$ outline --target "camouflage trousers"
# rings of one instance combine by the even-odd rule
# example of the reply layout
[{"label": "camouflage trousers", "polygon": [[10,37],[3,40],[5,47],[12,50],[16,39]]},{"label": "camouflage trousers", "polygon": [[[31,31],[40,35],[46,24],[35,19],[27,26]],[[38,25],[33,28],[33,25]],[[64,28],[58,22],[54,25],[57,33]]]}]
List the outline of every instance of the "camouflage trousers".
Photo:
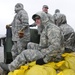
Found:
[{"label": "camouflage trousers", "polygon": [[28,49],[27,49],[23,51],[9,64],[8,65],[9,70],[12,71],[18,68],[23,65],[36,60],[44,57],[42,53],[38,50]]},{"label": "camouflage trousers", "polygon": [[31,42],[30,41],[27,45],[27,49],[33,49],[38,50],[39,46],[39,44]]},{"label": "camouflage trousers", "polygon": [[21,52],[27,48],[27,43],[30,41],[14,41],[13,44],[11,51],[13,60],[14,60],[16,56],[20,54]]}]

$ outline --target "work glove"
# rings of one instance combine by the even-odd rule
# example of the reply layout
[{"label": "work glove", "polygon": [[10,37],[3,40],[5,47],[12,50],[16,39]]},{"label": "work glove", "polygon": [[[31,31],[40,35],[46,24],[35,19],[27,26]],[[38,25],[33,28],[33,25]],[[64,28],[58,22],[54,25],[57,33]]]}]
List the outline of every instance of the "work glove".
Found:
[{"label": "work glove", "polygon": [[18,34],[19,38],[25,37],[24,36],[24,32],[23,31],[19,31]]},{"label": "work glove", "polygon": [[46,64],[43,59],[44,58],[39,58],[41,59],[36,60],[36,64],[41,65]]},{"label": "work glove", "polygon": [[10,26],[10,25],[6,25],[6,29],[11,27]]}]

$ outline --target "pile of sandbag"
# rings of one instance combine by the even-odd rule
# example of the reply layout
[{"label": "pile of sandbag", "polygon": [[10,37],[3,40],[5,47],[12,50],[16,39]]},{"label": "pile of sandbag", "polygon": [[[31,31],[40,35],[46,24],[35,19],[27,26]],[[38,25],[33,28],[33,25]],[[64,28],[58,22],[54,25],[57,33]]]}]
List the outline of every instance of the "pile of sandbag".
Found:
[{"label": "pile of sandbag", "polygon": [[41,65],[36,65],[36,61],[30,63],[25,65],[26,66],[21,66],[20,69],[14,70],[13,72],[9,72],[8,75],[75,75],[75,53],[74,52],[72,53],[66,53],[62,54],[62,57],[64,57],[63,61],[57,62],[58,63],[52,62],[51,62],[47,64]]}]

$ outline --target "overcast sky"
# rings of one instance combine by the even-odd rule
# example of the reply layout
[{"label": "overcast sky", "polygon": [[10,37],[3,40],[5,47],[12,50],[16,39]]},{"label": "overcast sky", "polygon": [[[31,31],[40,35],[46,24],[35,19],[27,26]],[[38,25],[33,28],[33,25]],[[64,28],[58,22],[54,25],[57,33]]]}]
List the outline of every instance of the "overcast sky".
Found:
[{"label": "overcast sky", "polygon": [[5,25],[6,27],[6,25],[11,23],[13,19],[15,14],[14,9],[15,4],[18,3],[22,3],[24,5],[24,9],[28,12],[29,18],[29,24],[32,24],[33,23],[32,16],[32,15],[38,11],[41,11],[42,10],[42,6],[44,5],[48,5],[49,7],[49,13],[53,15],[56,8],[57,10],[57,8],[60,9],[61,13],[65,14],[67,18],[68,24],[72,26],[74,29],[75,31],[75,0],[1,0],[0,3],[0,34],[5,34],[6,32]]}]

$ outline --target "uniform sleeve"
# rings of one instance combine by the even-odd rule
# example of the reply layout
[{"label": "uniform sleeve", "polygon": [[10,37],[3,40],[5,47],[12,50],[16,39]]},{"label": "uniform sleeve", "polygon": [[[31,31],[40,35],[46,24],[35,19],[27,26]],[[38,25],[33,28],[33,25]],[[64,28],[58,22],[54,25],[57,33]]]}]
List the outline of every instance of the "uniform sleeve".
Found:
[{"label": "uniform sleeve", "polygon": [[22,29],[28,26],[29,25],[29,21],[28,14],[26,12],[22,11],[23,12],[20,12],[19,20],[23,27]]}]

